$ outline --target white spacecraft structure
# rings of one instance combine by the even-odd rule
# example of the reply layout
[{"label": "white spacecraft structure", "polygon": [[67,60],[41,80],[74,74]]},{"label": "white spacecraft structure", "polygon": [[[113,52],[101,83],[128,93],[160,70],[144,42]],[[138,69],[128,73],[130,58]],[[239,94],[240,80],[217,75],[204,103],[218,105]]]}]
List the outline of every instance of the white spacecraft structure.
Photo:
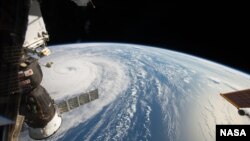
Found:
[{"label": "white spacecraft structure", "polygon": [[49,36],[46,30],[45,26],[40,9],[39,3],[37,1],[33,0],[31,1],[31,5],[29,13],[28,26],[26,32],[25,40],[23,46],[25,52],[30,53],[38,55],[40,57],[46,56],[50,55],[51,52],[50,51],[46,46],[46,42],[49,41]]},{"label": "white spacecraft structure", "polygon": [[[45,139],[51,136],[56,133],[59,129],[61,125],[62,121],[62,114],[92,101],[98,99],[98,89],[94,90],[86,93],[81,93],[74,97],[60,101],[59,100],[57,104],[48,94],[41,94],[38,92],[28,96],[25,99],[25,106],[26,110],[25,121],[29,132],[29,136],[34,139]],[[32,0],[30,9],[29,14],[28,25],[26,33],[25,41],[23,45],[24,51],[26,55],[42,57],[47,56],[51,54],[50,50],[46,47],[46,42],[49,41],[49,36],[46,30],[45,26],[40,9],[39,4],[36,0]],[[49,62],[44,66],[50,68],[53,62]]]}]

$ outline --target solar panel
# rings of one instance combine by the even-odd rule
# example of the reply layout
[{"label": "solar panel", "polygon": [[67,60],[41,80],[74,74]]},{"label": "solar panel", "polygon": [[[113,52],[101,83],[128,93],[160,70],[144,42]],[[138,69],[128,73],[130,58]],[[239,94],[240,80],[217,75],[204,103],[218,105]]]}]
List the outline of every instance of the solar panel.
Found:
[{"label": "solar panel", "polygon": [[68,99],[68,103],[69,107],[70,110],[80,106],[78,99],[78,97],[76,97]]},{"label": "solar panel", "polygon": [[96,99],[98,99],[99,95],[98,97],[98,89],[94,89],[96,90],[91,91],[88,93],[83,93],[72,98],[68,99],[65,100],[58,103],[57,105],[60,112],[60,113],[64,113],[69,111],[80,106],[90,102]]},{"label": "solar panel", "polygon": [[94,90],[89,93],[90,97],[90,101],[92,101],[96,99],[98,99],[98,89],[97,89],[95,90]]},{"label": "solar panel", "polygon": [[233,92],[222,94],[220,95],[223,97],[232,104],[239,109],[240,108],[250,108],[250,89],[245,89],[247,90],[244,90]]},{"label": "solar panel", "polygon": [[80,94],[79,99],[80,105],[82,105],[89,102],[90,100],[89,101],[89,97],[88,93],[85,93],[81,95]]},{"label": "solar panel", "polygon": [[61,113],[68,112],[69,111],[67,102],[65,101],[63,101],[57,104],[57,105],[60,112]]}]

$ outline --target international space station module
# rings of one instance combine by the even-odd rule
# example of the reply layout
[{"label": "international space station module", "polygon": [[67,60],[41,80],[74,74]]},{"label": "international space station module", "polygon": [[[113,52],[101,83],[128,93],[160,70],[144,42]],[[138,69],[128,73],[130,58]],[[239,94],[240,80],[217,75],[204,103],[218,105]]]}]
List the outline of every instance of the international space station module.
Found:
[{"label": "international space station module", "polygon": [[[23,46],[25,54],[23,61],[20,65],[21,70],[19,73],[21,82],[20,83],[23,88],[23,94],[20,107],[20,114],[24,116],[24,120],[27,126],[29,132],[29,136],[34,139],[45,139],[51,136],[58,131],[60,127],[63,120],[61,114],[62,114],[99,98],[98,89],[93,90],[85,93],[81,93],[74,97],[60,101],[57,103],[53,100],[45,89],[40,84],[42,80],[43,74],[37,59],[34,57],[38,57],[38,58],[50,55],[51,51],[47,48],[46,43],[49,39],[44,23],[39,6],[39,3],[36,1],[32,1],[29,13],[28,27],[27,27],[25,40]],[[54,62],[50,62],[43,66],[50,68],[53,63]],[[21,119],[19,124],[22,124]]]}]

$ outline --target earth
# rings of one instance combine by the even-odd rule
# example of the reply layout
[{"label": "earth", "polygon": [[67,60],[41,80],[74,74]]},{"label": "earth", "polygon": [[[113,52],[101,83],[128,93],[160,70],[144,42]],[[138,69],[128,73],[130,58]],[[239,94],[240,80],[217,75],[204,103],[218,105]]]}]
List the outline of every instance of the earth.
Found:
[{"label": "earth", "polygon": [[[89,91],[98,88],[99,92],[99,99],[70,111],[62,115],[63,119],[62,125],[56,134],[46,140],[60,140],[64,141],[73,140],[84,140],[105,141],[114,140],[133,141],[146,140],[159,141],[163,140],[174,141],[182,140],[186,141],[215,140],[215,128],[216,124],[249,124],[250,120],[248,117],[238,115],[237,109],[221,97],[219,93],[224,93],[232,91],[246,89],[250,87],[250,76],[244,73],[222,65],[203,59],[185,54],[158,48],[146,46],[130,44],[104,43],[85,43],[81,44],[72,44],[55,46],[51,46],[52,55],[39,60],[41,65],[53,61],[52,68],[42,67],[44,76],[42,84],[48,91],[53,99],[57,101],[72,97],[80,93]],[[20,140],[30,140],[27,130],[21,133]]]}]

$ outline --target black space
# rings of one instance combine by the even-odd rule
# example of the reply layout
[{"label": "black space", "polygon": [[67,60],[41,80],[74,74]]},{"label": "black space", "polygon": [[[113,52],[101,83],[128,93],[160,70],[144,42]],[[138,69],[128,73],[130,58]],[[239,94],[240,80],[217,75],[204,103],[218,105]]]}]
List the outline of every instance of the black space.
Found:
[{"label": "black space", "polygon": [[165,0],[92,0],[96,7],[94,9],[90,4],[86,7],[79,7],[73,2],[69,0],[43,0],[42,5],[42,11],[48,32],[49,32],[51,41],[48,43],[51,45],[56,44],[73,43],[77,41],[86,42],[120,42],[150,45],[188,53],[217,62],[235,68],[244,72],[250,73],[249,54],[248,49],[249,45],[247,37],[249,33],[247,30],[248,24],[247,8],[245,4],[225,3],[186,3],[178,4]]}]

